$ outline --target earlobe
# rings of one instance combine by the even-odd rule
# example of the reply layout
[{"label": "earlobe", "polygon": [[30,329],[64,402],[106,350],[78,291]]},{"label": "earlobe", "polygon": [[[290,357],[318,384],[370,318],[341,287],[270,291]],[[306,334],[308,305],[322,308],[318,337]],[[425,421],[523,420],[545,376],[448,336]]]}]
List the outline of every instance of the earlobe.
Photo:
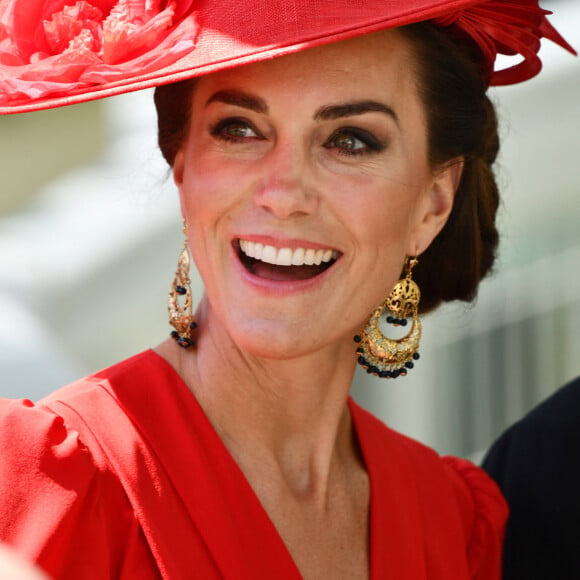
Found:
[{"label": "earlobe", "polygon": [[414,235],[410,241],[409,255],[418,255],[425,251],[432,241],[443,228],[452,210],[456,192],[460,184],[464,163],[463,157],[449,161],[437,169],[433,176],[433,180],[429,189],[426,193],[421,210],[420,221]]}]

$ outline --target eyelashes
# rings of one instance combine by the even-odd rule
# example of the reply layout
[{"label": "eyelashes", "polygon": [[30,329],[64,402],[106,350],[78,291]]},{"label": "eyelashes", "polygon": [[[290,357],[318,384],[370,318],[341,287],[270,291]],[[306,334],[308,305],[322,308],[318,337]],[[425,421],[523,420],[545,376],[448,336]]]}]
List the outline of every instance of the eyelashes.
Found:
[{"label": "eyelashes", "polygon": [[264,139],[252,123],[242,118],[226,118],[219,121],[210,127],[210,135],[224,141],[234,143],[241,143],[249,140]]},{"label": "eyelashes", "polygon": [[383,151],[386,147],[385,143],[370,132],[360,128],[350,127],[346,127],[336,130],[324,144],[325,149],[335,149],[339,154],[351,156],[377,153]]},{"label": "eyelashes", "polygon": [[[335,151],[338,155],[351,156],[370,155],[384,151],[388,145],[370,131],[357,127],[341,127],[333,132],[327,140],[322,145],[325,149]],[[210,134],[215,138],[229,144],[248,144],[258,140],[266,139],[250,121],[241,117],[228,117],[218,121],[210,126]]]}]

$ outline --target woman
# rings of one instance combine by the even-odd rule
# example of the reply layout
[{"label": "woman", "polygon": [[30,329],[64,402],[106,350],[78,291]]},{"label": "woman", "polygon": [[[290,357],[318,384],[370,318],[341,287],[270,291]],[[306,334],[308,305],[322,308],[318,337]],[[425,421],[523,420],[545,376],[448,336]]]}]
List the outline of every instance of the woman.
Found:
[{"label": "woman", "polygon": [[[156,89],[160,143],[179,191],[187,239],[169,299],[173,337],[153,349],[62,389],[37,404],[5,401],[3,418],[0,517],[1,536],[57,578],[493,578],[498,578],[505,507],[497,488],[480,470],[463,460],[444,458],[387,428],[348,398],[356,362],[383,378],[395,378],[414,368],[420,335],[419,306],[424,313],[445,300],[470,299],[492,264],[497,238],[494,221],[498,198],[491,168],[498,147],[495,116],[485,92],[488,84],[523,80],[538,72],[537,42],[544,35],[566,46],[534,3],[450,1],[433,9],[430,2],[368,3],[354,7],[347,2],[297,4],[271,1],[231,5],[207,2],[194,11],[189,2],[153,7],[119,2],[105,19],[84,1],[49,14],[19,16],[12,2],[4,4],[3,113],[62,105],[171,81],[184,81]],[[188,248],[207,288],[195,316],[190,313]],[[388,340],[377,326],[378,313],[388,309],[391,324],[411,327],[404,339]],[[521,52],[526,60],[509,71],[492,72],[498,50]],[[30,22],[42,22],[42,34]]]}]

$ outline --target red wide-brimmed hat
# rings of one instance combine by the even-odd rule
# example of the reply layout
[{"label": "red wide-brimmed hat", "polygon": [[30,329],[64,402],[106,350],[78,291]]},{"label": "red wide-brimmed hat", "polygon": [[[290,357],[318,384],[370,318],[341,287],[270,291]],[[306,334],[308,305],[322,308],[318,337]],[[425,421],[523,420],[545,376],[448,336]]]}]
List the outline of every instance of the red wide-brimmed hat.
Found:
[{"label": "red wide-brimmed hat", "polygon": [[[53,0],[0,0],[0,114],[32,111],[77,103],[167,83],[274,57],[380,30],[428,20],[472,40],[480,48],[490,85],[515,83],[530,78],[539,72],[541,64],[538,54],[541,38],[545,37],[574,53],[573,49],[550,24],[537,0]],[[503,70],[494,70],[496,54],[522,55],[522,62]]]}]

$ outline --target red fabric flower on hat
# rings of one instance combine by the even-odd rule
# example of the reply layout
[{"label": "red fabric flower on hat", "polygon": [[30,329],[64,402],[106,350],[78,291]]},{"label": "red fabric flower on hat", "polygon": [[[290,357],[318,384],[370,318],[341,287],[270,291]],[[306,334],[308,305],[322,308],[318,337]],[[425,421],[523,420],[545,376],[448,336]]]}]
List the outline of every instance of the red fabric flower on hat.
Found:
[{"label": "red fabric flower on hat", "polygon": [[[491,85],[505,85],[520,82],[531,78],[538,74],[542,65],[538,55],[541,37],[549,39],[574,54],[574,50],[545,18],[552,12],[542,9],[538,4],[538,0],[485,0],[460,10],[454,11],[443,17],[435,18],[434,22],[440,26],[453,28],[477,44],[483,55],[485,63],[488,67],[488,80]],[[498,54],[511,55],[521,54],[523,61],[506,69],[494,71],[493,66]]]},{"label": "red fabric flower on hat", "polygon": [[174,62],[193,49],[198,30],[193,0],[0,0],[0,105],[13,101],[69,94],[77,89],[119,81],[158,70]]}]

